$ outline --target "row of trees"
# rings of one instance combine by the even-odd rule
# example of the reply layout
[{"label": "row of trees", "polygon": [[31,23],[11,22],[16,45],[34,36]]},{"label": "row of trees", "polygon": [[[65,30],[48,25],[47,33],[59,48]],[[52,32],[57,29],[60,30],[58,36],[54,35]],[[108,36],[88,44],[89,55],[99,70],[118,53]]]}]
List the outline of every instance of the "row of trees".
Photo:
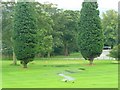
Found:
[{"label": "row of trees", "polygon": [[[80,15],[79,11],[66,10],[58,9],[57,6],[51,3],[43,4],[37,3],[33,3],[35,4],[35,8],[37,13],[36,15],[37,19],[37,23],[38,29],[37,28],[38,34],[37,33],[38,41],[38,50],[39,56],[46,56],[46,55],[50,56],[50,52],[53,55],[63,54],[67,56],[70,52],[77,51],[78,51],[78,47],[76,41],[78,26],[78,22]],[[13,51],[12,39],[13,21],[14,10],[15,4],[14,2],[4,2],[3,5],[3,18],[2,22],[3,28],[2,26],[3,32],[2,30],[3,38],[3,54],[6,55],[11,55]],[[71,47],[72,45],[72,49]],[[70,38],[72,39],[69,39]]]},{"label": "row of trees", "polygon": [[[72,52],[76,52],[81,51],[81,53],[85,59],[89,60],[92,65],[92,63],[94,58],[100,55],[102,51],[103,46],[103,42],[105,41],[104,45],[108,45],[113,47],[117,42],[116,41],[117,37],[114,35],[117,35],[116,30],[117,32],[117,24],[116,20],[117,12],[113,10],[110,10],[105,13],[103,13],[103,18],[101,19],[99,17],[99,12],[97,9],[98,7],[97,2],[83,2],[82,7],[81,14],[79,11],[65,10],[59,9],[58,10],[57,5],[50,3],[41,4],[36,2],[37,3],[34,3],[20,2],[16,4],[13,2],[3,2],[3,32],[3,53],[4,55],[9,53],[14,55],[14,51],[15,52],[17,59],[22,60],[22,64],[26,67],[27,63],[32,60],[36,54],[39,56],[46,56],[50,57],[50,55],[63,54],[67,56]],[[112,18],[109,21],[109,17],[114,17]],[[103,33],[104,31],[105,38],[104,39]],[[101,22],[102,20],[102,25],[101,27]],[[102,28],[103,26],[103,31],[102,33]]]},{"label": "row of trees", "polygon": [[[50,55],[65,54],[63,55],[68,56],[70,52],[77,51],[78,49],[76,41],[77,38],[78,22],[80,16],[79,11],[66,10],[58,9],[55,4],[50,3],[48,4],[32,3],[32,7],[34,6],[34,13],[27,12],[27,11],[29,11],[26,7],[28,3],[24,4],[26,5],[21,5],[24,3],[20,3],[20,8],[19,6],[19,2],[18,4],[16,4],[13,2],[3,2],[3,24],[3,32],[2,30],[3,36],[3,55],[13,55],[15,63],[16,65],[15,54],[16,53],[17,58],[20,59],[19,55],[26,55],[25,53],[31,52],[30,51],[29,49],[28,52],[20,52],[25,48],[29,46],[27,45],[26,47],[22,44],[30,41],[26,41],[33,35],[28,36],[26,35],[32,32],[37,34],[35,34],[36,42],[36,48],[37,49],[33,50],[37,52],[35,54],[38,56],[46,56],[50,57]],[[34,15],[32,16],[36,17],[36,22],[35,22],[37,29],[36,27],[36,31],[34,30],[33,29],[34,25],[29,25],[31,24],[27,22],[31,22],[33,23],[35,21],[29,21],[29,14]],[[23,32],[25,35],[22,36]],[[26,12],[28,13],[26,15],[25,12]],[[23,6],[23,10],[21,9]],[[23,31],[20,30],[23,29]],[[32,29],[31,30],[31,31],[28,30]],[[19,53],[16,52],[19,51]],[[26,25],[29,24],[28,26]],[[30,40],[33,41],[35,40]],[[22,46],[22,50],[21,48]]]},{"label": "row of trees", "polygon": [[[51,38],[51,42],[53,42],[53,46],[49,45],[47,46],[51,46],[50,51],[54,53],[51,54],[63,54],[63,46],[63,42],[62,38],[63,33],[65,25],[64,23],[70,23],[64,18],[71,18],[67,15],[71,15],[72,22],[74,25],[75,29],[72,29],[73,27],[70,25],[72,28],[71,29],[75,32],[72,33],[70,33],[74,36],[71,36],[71,38],[74,37],[73,40],[73,42],[70,41],[71,45],[70,44],[66,47],[68,47],[70,51],[66,52],[64,52],[64,54],[68,55],[71,51],[78,51],[78,48],[76,40],[74,40],[77,36],[76,32],[78,31],[78,24],[75,24],[79,22],[80,15],[79,11],[66,10],[58,9],[56,5],[51,3],[39,4],[41,3],[36,3],[36,7],[38,14],[39,22],[38,23],[39,28],[48,28],[49,31],[47,32],[44,31],[46,30],[42,30],[41,29],[40,34],[41,32],[45,34],[41,34],[46,36],[45,33],[48,35],[52,35],[52,39],[51,36],[45,37],[47,38]],[[12,55],[12,41],[11,37],[12,37],[13,23],[14,8],[15,4],[14,2],[2,2],[3,7],[2,14],[2,30],[3,52],[4,55]],[[112,46],[113,47],[117,42],[117,37],[118,19],[118,12],[117,12],[113,10],[108,10],[102,14],[102,18],[101,18],[104,35],[105,38],[104,39],[105,43],[104,44],[108,46]],[[42,52],[41,55],[44,56],[43,53],[45,53],[44,50],[39,49]],[[43,39],[39,38],[40,41],[42,42]],[[49,24],[46,24],[46,20],[47,22]],[[68,49],[64,50],[64,51],[68,51],[66,50]],[[68,27],[70,28],[69,25]],[[65,42],[64,45],[65,47]],[[43,47],[38,47],[41,48]],[[74,35],[72,34],[74,33]],[[70,19],[69,20],[70,22]]]}]

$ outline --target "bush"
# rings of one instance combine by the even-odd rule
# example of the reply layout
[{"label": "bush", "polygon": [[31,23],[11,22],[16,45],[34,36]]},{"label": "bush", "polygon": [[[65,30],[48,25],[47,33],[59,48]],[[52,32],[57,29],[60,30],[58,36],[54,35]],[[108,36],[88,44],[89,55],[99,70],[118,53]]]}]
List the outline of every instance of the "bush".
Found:
[{"label": "bush", "polygon": [[116,60],[120,60],[120,44],[116,46],[110,51],[110,52],[109,56],[115,58]]}]

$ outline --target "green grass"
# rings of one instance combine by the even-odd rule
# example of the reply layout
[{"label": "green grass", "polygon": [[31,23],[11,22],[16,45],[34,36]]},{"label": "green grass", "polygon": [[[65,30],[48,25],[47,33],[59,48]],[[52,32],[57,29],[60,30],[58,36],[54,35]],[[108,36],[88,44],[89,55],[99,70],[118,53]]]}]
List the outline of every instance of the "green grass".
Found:
[{"label": "green grass", "polygon": [[62,58],[82,58],[82,55],[78,52],[74,53],[69,54],[71,55],[66,56],[62,55],[52,56],[52,60],[54,58],[60,59],[59,58],[61,59]]},{"label": "green grass", "polygon": [[[111,60],[95,60],[94,63],[96,65],[91,66],[87,65],[88,61],[82,60],[59,60],[45,59],[43,60],[37,60],[29,64],[27,69],[22,68],[22,66],[21,65],[15,66],[11,65],[12,61],[6,61],[8,60],[3,61],[2,65],[3,67],[2,75],[3,83],[3,88],[117,88],[118,86],[118,64],[113,64]],[[59,76],[58,73],[65,73],[65,75],[67,75],[76,78],[75,83],[69,82],[65,82],[61,81],[62,79],[63,78]],[[67,73],[66,74],[65,70],[69,70],[68,69],[77,73]],[[79,71],[79,68],[83,68],[86,70],[82,71]]]}]

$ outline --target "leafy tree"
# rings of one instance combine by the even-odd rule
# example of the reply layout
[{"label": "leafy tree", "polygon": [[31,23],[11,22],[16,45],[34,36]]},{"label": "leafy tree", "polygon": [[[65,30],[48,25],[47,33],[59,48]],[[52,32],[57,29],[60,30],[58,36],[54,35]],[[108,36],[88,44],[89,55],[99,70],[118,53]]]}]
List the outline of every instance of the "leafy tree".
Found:
[{"label": "leafy tree", "polygon": [[[39,25],[38,23],[39,29],[38,34],[39,40],[38,44],[39,48],[38,50],[42,53],[45,53],[47,51],[43,46],[47,45],[48,43],[48,46],[52,46],[51,50],[50,48],[49,48],[52,52],[53,50],[53,54],[63,54],[63,53],[67,56],[71,51],[78,50],[77,42],[76,41],[78,25],[78,21],[80,16],[78,11],[67,10],[63,11],[62,9],[59,9],[56,7],[57,5],[50,3],[43,3],[45,4],[40,4],[38,5],[37,3],[37,8],[38,8],[37,10],[39,15],[37,16],[39,17],[38,21]],[[44,36],[48,36],[52,39],[49,39],[49,44],[48,41],[45,45],[42,43],[45,43],[43,36],[44,38]],[[51,33],[46,33],[49,32]],[[51,45],[50,43],[51,40]],[[43,38],[40,38],[41,37]]]},{"label": "leafy tree", "polygon": [[12,30],[13,26],[12,28],[13,24],[12,20],[13,16],[12,18],[13,14],[13,3],[11,2],[2,2],[2,8],[3,6],[2,13],[2,44],[3,42],[2,46],[3,50],[3,54],[8,54],[9,50],[12,51],[12,43],[11,39],[12,35],[11,34]]},{"label": "leafy tree", "polygon": [[98,57],[102,53],[103,45],[103,34],[101,26],[101,22],[100,20],[98,6],[97,2],[83,2],[82,5],[80,20],[80,26],[79,37],[78,41],[79,39],[80,50],[82,55],[85,59],[90,61],[90,65],[94,64],[93,63],[94,58]]},{"label": "leafy tree", "polygon": [[[2,13],[0,13],[0,53],[0,58],[2,58]],[[0,12],[2,11],[2,4],[0,2]]]},{"label": "leafy tree", "polygon": [[[63,38],[62,36],[64,47],[64,51],[66,56],[69,54],[70,50],[71,47],[72,49],[75,45],[77,48],[76,37],[78,28],[78,24],[79,16],[78,17],[79,13],[77,11],[67,10],[65,12],[64,10],[65,21],[66,21],[64,25],[65,25],[65,29],[64,27],[65,30],[63,32]],[[73,44],[74,42],[74,46]]]},{"label": "leafy tree", "polygon": [[30,2],[17,2],[15,9],[14,22],[14,31],[13,33],[14,37],[13,35],[14,43],[14,48],[16,56],[17,59],[20,60],[21,60],[21,64],[23,64],[24,68],[27,68],[27,64],[34,59],[36,51],[36,35],[35,37],[36,33],[36,15],[34,3]]},{"label": "leafy tree", "polygon": [[109,56],[115,58],[117,60],[119,60],[120,58],[120,44],[116,46],[114,46],[114,47],[110,52]]},{"label": "leafy tree", "polygon": [[[55,25],[54,25],[53,29],[57,32],[57,34],[59,37],[59,39],[61,42],[59,45],[61,44],[63,47],[64,55],[67,56],[69,55],[70,49],[71,48],[74,46],[76,42],[76,34],[78,27],[79,13],[76,11],[68,10],[64,10],[66,11],[62,11],[53,15],[53,18],[52,16]],[[74,45],[73,44],[74,42]]]},{"label": "leafy tree", "polygon": [[38,44],[38,53],[42,54],[44,56],[46,53],[49,58],[50,56],[51,51],[52,53],[53,47],[53,39],[52,34],[53,30],[52,25],[53,27],[53,21],[48,13],[44,10],[45,6],[44,4],[44,6],[39,3],[36,3],[37,18],[38,32],[37,30]]},{"label": "leafy tree", "polygon": [[[52,32],[47,35],[47,36],[51,35],[49,36],[52,37],[49,42],[49,44],[51,40],[52,41],[52,45],[48,45],[53,47],[52,48],[51,50],[53,52],[51,53],[52,55],[55,54],[53,55],[60,54],[64,54],[62,53],[63,49],[62,51],[63,48],[62,48],[58,50],[59,47],[63,47],[63,45],[62,41],[60,37],[61,37],[62,33],[60,30],[59,32],[57,27],[60,27],[62,25],[57,25],[58,21],[59,23],[58,18],[60,14],[61,11],[62,13],[62,10],[57,8],[57,6],[58,5],[54,4],[48,2],[45,2],[45,3],[41,5],[41,7],[43,11],[41,11],[45,13],[44,14],[43,16],[45,16],[47,21],[44,20],[45,23],[47,23],[47,27],[49,22],[49,26],[47,30],[47,31],[51,31]],[[46,32],[45,36],[47,34]],[[46,27],[45,24],[44,26]]]},{"label": "leafy tree", "polygon": [[106,12],[102,14],[102,21],[101,19],[102,23],[102,26],[104,34],[105,39],[104,37],[104,43],[105,41],[104,45],[111,46],[113,49],[113,46],[117,44],[118,30],[118,13],[114,10],[110,10],[106,11]]},{"label": "leafy tree", "polygon": [[13,26],[13,18],[14,12],[15,2],[2,2],[3,9],[2,12],[2,51],[3,55],[8,56],[8,54],[10,58],[13,54],[13,64],[17,65],[15,64],[17,64],[17,60],[16,60],[13,48],[12,36]]},{"label": "leafy tree", "polygon": [[45,2],[45,3],[41,5],[43,10],[45,10],[43,11],[47,13],[51,16],[59,12],[61,10],[57,8],[57,4],[49,3],[50,2]]},{"label": "leafy tree", "polygon": [[61,30],[63,26],[63,24],[61,20],[61,14],[62,10],[58,10],[58,13],[54,13],[51,17],[53,20],[54,24],[53,29],[53,34],[52,32],[53,38],[53,50],[54,48],[53,54],[56,55],[60,54],[61,55],[62,54],[63,56],[63,42],[61,37],[63,34],[62,30]]},{"label": "leafy tree", "polygon": [[[119,37],[120,33],[120,9],[118,12],[118,44],[120,44],[120,35]],[[119,2],[119,4],[120,4],[120,3]]]}]

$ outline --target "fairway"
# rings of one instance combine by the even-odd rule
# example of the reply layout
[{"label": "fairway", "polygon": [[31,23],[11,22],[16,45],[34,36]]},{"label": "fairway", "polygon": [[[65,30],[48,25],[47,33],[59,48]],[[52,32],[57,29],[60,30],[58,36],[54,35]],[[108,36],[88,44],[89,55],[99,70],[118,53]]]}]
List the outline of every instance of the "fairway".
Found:
[{"label": "fairway", "polygon": [[[2,63],[3,68],[2,75],[3,84],[3,88],[117,88],[118,86],[118,64],[113,64],[112,62],[114,61],[110,60],[96,60],[94,61],[94,65],[92,66],[87,65],[88,63],[88,61],[82,60],[66,60],[68,59],[62,60],[48,59],[45,59],[41,60],[36,60],[33,62],[29,63],[28,68],[26,69],[22,68],[22,66],[21,65],[15,66],[11,65],[12,61],[5,60],[4,59]],[[70,82],[66,82],[62,81],[63,77],[62,77],[57,74],[62,73],[68,76],[75,78],[75,79],[74,83]]]}]

